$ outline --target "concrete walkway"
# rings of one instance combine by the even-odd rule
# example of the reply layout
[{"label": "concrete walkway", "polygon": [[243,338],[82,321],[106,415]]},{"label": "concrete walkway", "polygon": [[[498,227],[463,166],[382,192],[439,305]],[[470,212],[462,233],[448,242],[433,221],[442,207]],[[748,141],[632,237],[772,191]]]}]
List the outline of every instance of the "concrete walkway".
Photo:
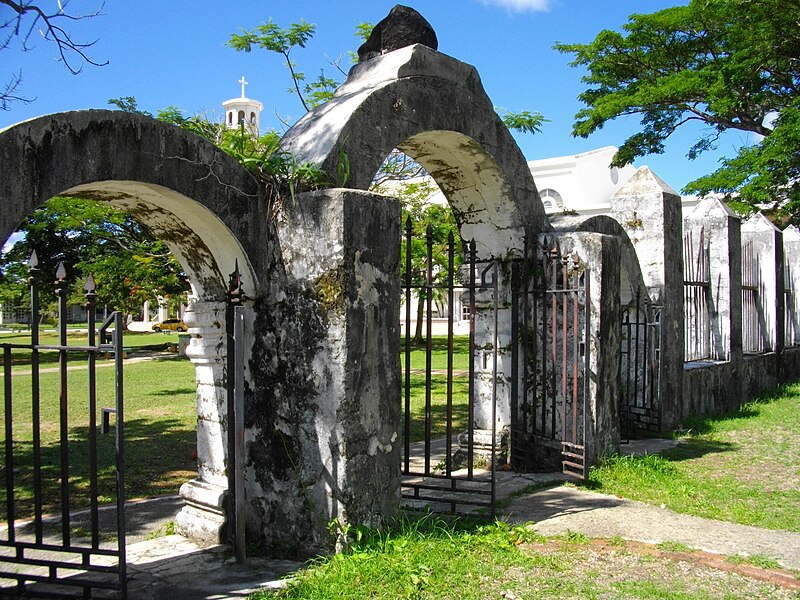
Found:
[{"label": "concrete walkway", "polygon": [[682,543],[692,548],[723,555],[760,555],[775,559],[787,568],[800,569],[800,533],[769,530],[675,513],[669,510],[634,501],[587,491],[575,487],[561,486],[538,490],[514,499],[498,516],[502,520],[514,522],[534,522],[536,530],[545,535],[557,535],[572,531],[579,532],[591,537],[611,538],[617,536],[625,539],[656,544],[669,541]]}]

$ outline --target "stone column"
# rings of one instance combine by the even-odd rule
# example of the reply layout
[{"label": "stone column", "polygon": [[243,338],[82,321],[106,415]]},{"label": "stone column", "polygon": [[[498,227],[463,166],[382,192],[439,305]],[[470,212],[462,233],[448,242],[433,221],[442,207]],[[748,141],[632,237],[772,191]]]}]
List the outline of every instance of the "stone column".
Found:
[{"label": "stone column", "polygon": [[708,297],[711,335],[711,359],[721,361],[730,361],[737,364],[741,359],[742,343],[741,248],[741,219],[718,198],[705,198],[699,202],[684,220],[684,230],[694,232],[694,239],[699,239],[701,228],[709,251],[710,288]]},{"label": "stone column", "polygon": [[783,237],[781,232],[764,214],[758,213],[742,224],[742,244],[752,244],[753,256],[759,280],[757,307],[764,349],[768,351],[780,352],[784,346],[784,304],[782,296],[784,292],[783,285],[784,280],[783,259]]},{"label": "stone column", "polygon": [[[511,365],[512,361],[511,332],[511,289],[508,277],[510,270],[499,265],[486,271],[481,282],[481,270],[488,265],[482,264],[476,274],[477,284],[486,286],[476,291],[475,322],[475,353],[473,382],[475,392],[473,446],[475,455],[488,460],[492,453],[492,420],[494,415],[496,457],[502,462],[501,452],[505,446],[511,422]],[[465,432],[458,436],[462,452],[466,456],[469,435]],[[495,290],[493,277],[497,277],[495,308]]]},{"label": "stone column", "polygon": [[191,337],[186,353],[195,367],[197,391],[197,448],[198,476],[181,487],[180,493],[185,503],[176,520],[179,531],[188,537],[211,543],[222,542],[223,528],[226,520],[225,501],[228,485],[227,460],[227,393],[225,379],[227,344],[225,302],[192,301],[183,315]]},{"label": "stone column", "polygon": [[642,269],[642,274],[653,304],[661,307],[661,358],[659,383],[659,401],[661,409],[662,428],[668,429],[682,417],[682,383],[684,358],[683,255],[681,197],[647,167],[641,167],[611,198],[611,215],[623,226],[633,243]]},{"label": "stone column", "polygon": [[786,321],[785,342],[786,347],[800,346],[800,230],[794,226],[789,226],[783,231],[784,253],[784,272],[786,293],[785,298]]}]

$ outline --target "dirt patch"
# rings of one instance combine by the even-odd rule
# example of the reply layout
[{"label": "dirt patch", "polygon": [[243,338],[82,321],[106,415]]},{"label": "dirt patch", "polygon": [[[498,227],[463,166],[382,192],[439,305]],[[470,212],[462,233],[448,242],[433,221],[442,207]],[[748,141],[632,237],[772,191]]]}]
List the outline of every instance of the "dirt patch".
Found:
[{"label": "dirt patch", "polygon": [[[651,544],[621,540],[592,539],[582,543],[555,539],[540,543],[523,544],[520,550],[543,556],[553,556],[572,553],[578,558],[570,566],[568,578],[578,582],[590,578],[599,593],[615,591],[626,597],[625,592],[638,586],[654,589],[670,589],[690,597],[763,598],[796,598],[800,583],[792,572],[778,569],[766,569],[747,564],[732,564],[725,556],[701,551],[677,551],[665,550]],[[539,576],[547,579],[547,567],[540,569]]]}]

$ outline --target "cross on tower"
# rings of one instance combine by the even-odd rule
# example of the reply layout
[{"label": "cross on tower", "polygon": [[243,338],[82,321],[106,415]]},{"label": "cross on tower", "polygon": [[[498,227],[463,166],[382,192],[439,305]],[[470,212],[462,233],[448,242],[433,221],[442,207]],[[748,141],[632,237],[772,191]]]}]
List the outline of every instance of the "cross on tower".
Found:
[{"label": "cross on tower", "polygon": [[245,95],[245,87],[248,83],[245,79],[244,75],[238,82],[241,84],[241,97],[243,98],[247,97]]}]

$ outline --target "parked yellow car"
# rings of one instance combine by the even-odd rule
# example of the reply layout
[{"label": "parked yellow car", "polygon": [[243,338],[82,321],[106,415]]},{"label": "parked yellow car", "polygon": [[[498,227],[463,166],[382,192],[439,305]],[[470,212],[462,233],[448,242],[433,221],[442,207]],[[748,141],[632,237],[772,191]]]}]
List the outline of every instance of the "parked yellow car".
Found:
[{"label": "parked yellow car", "polygon": [[167,331],[185,332],[189,329],[181,319],[174,318],[164,320],[157,323],[152,326],[152,331],[156,332]]}]

